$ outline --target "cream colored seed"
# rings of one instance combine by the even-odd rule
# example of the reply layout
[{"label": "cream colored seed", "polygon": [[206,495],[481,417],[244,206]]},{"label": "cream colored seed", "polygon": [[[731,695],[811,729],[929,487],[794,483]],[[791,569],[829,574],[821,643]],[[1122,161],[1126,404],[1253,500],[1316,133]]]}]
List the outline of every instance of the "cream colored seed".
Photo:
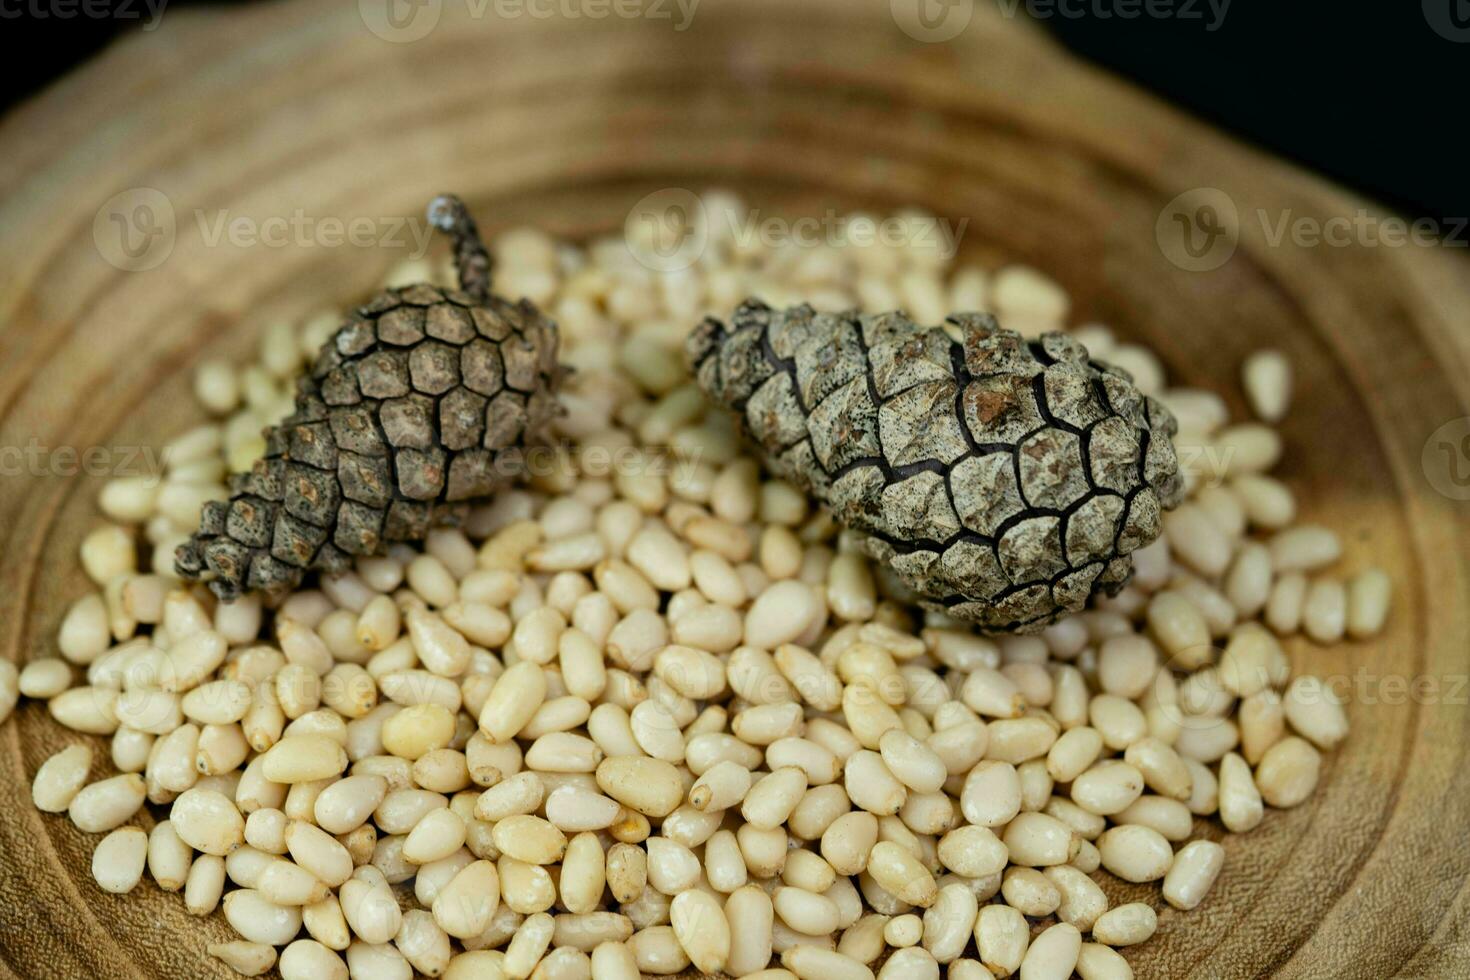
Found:
[{"label": "cream colored seed", "polygon": [[783,644],[797,642],[807,630],[822,610],[822,605],[812,588],[801,582],[788,580],[774,583],[757,596],[746,615],[744,623],[744,639],[747,644],[763,650],[773,650]]},{"label": "cream colored seed", "polygon": [[195,859],[190,868],[184,891],[186,909],[189,914],[202,917],[212,914],[220,902],[226,874],[223,858],[213,855],[201,855]]},{"label": "cream colored seed", "polygon": [[1264,689],[1242,700],[1238,712],[1241,740],[1240,752],[1248,763],[1256,766],[1269,748],[1277,743],[1285,733],[1285,714],[1280,695],[1272,689]]},{"label": "cream colored seed", "polygon": [[1320,753],[1304,739],[1289,737],[1276,743],[1264,752],[1256,769],[1254,779],[1263,800],[1272,807],[1287,808],[1299,805],[1309,797],[1317,785],[1321,764]]},{"label": "cream colored seed", "polygon": [[804,771],[795,767],[787,767],[778,769],[756,781],[746,795],[740,812],[747,822],[761,828],[774,828],[784,823],[801,799],[807,788],[808,782]]},{"label": "cream colored seed", "polygon": [[1088,726],[1081,726],[1065,732],[1056,740],[1048,751],[1046,760],[1047,770],[1054,780],[1061,782],[1070,782],[1084,772],[1097,760],[1103,749],[1103,737],[1094,729]]},{"label": "cream colored seed", "polygon": [[170,821],[181,839],[195,849],[212,855],[227,855],[244,843],[244,819],[233,801],[217,791],[195,787],[184,792],[174,801],[170,814]]},{"label": "cream colored seed", "polygon": [[880,736],[878,747],[884,762],[896,778],[910,789],[919,793],[935,793],[941,789],[948,775],[945,765],[938,755],[922,742],[899,729],[890,729]]},{"label": "cream colored seed", "polygon": [[1059,923],[1045,929],[1030,945],[1021,964],[1020,973],[1021,980],[1067,980],[1076,966],[1082,944],[1079,929],[1067,923]]},{"label": "cream colored seed", "polygon": [[209,955],[218,959],[236,973],[248,977],[258,976],[267,972],[276,965],[276,953],[274,948],[268,944],[250,942],[245,940],[236,940],[231,942],[210,944],[207,948]]},{"label": "cream colored seed", "polygon": [[1273,586],[1266,606],[1265,621],[1278,635],[1291,635],[1300,628],[1308,585],[1307,579],[1300,573],[1289,573],[1279,577]]},{"label": "cream colored seed", "polygon": [[1341,703],[1333,691],[1319,679],[1308,675],[1303,675],[1294,680],[1283,696],[1283,701],[1286,717],[1292,728],[1323,750],[1329,750],[1341,742],[1348,733],[1348,721]]},{"label": "cream colored seed", "polygon": [[1238,628],[1229,640],[1221,657],[1218,676],[1226,690],[1242,697],[1248,697],[1269,687],[1284,683],[1289,667],[1285,654],[1275,636],[1258,626],[1252,625]]},{"label": "cream colored seed", "polygon": [[1189,769],[1174,749],[1156,738],[1149,737],[1134,742],[1125,750],[1124,760],[1141,774],[1146,784],[1157,793],[1176,800],[1188,800],[1193,788],[1193,781]]},{"label": "cream colored seed", "polygon": [[38,769],[32,785],[32,799],[35,806],[44,812],[57,813],[66,811],[87,781],[93,757],[92,749],[86,744],[76,744],[61,750],[49,758]]},{"label": "cream colored seed", "polygon": [[1138,799],[1144,789],[1144,779],[1140,771],[1126,762],[1106,759],[1079,775],[1072,781],[1071,797],[1077,804],[1090,812],[1104,816],[1110,816],[1122,811]]},{"label": "cream colored seed", "polygon": [[832,950],[806,944],[801,944],[790,947],[781,953],[781,963],[801,980],[874,980],[874,975],[868,966]]},{"label": "cream colored seed", "polygon": [[849,757],[845,768],[844,785],[850,799],[859,807],[879,816],[885,816],[897,813],[907,797],[906,789],[892,774],[878,753],[863,749]]},{"label": "cream colored seed", "polygon": [[691,788],[688,796],[689,804],[698,810],[722,810],[742,802],[750,788],[752,781],[750,771],[734,761],[724,760],[707,769]]},{"label": "cream colored seed", "polygon": [[1030,927],[1021,912],[1006,905],[993,904],[984,906],[978,915],[975,931],[977,950],[982,963],[996,976],[1008,976],[1020,969],[1030,943]]},{"label": "cream colored seed", "polygon": [[1171,660],[1171,666],[1182,669],[1191,670],[1207,664],[1213,656],[1209,626],[1198,608],[1180,593],[1175,591],[1164,591],[1155,595],[1148,604],[1147,621],[1152,633]]},{"label": "cream colored seed", "polygon": [[534,715],[546,698],[547,690],[545,676],[538,663],[522,662],[508,668],[495,684],[480,713],[480,729],[495,742],[507,742],[517,734]]},{"label": "cream colored seed", "polygon": [[1347,633],[1355,639],[1366,639],[1377,635],[1382,631],[1388,615],[1392,597],[1392,583],[1387,573],[1377,568],[1370,568],[1349,579],[1347,601]]},{"label": "cream colored seed", "polygon": [[1083,980],[1132,980],[1134,975],[1132,967],[1124,957],[1108,946],[1097,943],[1083,943],[1080,948],[1076,967],[1076,971]]},{"label": "cream colored seed", "polygon": [[596,773],[597,783],[605,793],[622,804],[650,817],[663,818],[678,807],[684,796],[684,786],[677,770],[670,764],[661,760],[643,757],[610,757],[599,763]]},{"label": "cream colored seed", "polygon": [[903,901],[926,908],[932,905],[937,895],[938,889],[932,875],[910,852],[899,845],[888,841],[879,841],[873,848],[869,855],[867,871],[882,887]]},{"label": "cream colored seed", "polygon": [[700,970],[711,973],[723,970],[726,966],[731,952],[732,936],[729,923],[720,904],[707,893],[697,889],[677,894],[670,906],[670,919],[676,936],[692,964]]},{"label": "cream colored seed", "polygon": [[1004,873],[1001,889],[1002,895],[1007,904],[1032,917],[1045,917],[1055,912],[1061,904],[1061,892],[1047,876],[1034,868],[1013,866]]},{"label": "cream colored seed", "polygon": [[1347,592],[1342,582],[1329,578],[1320,578],[1310,583],[1304,600],[1302,614],[1304,630],[1311,639],[1322,644],[1336,643],[1342,639],[1346,628],[1347,606]]},{"label": "cream colored seed", "polygon": [[918,944],[923,937],[924,929],[923,921],[918,915],[906,914],[892,917],[884,926],[882,932],[883,940],[890,946],[897,948],[911,947]]},{"label": "cream colored seed", "polygon": [[1019,777],[1014,766],[1005,762],[987,761],[975,766],[967,776],[960,798],[962,812],[970,823],[981,827],[996,828],[1007,825],[1015,818],[1021,807],[1021,789]]},{"label": "cream colored seed", "polygon": [[1092,932],[1096,941],[1114,947],[1132,945],[1148,940],[1157,929],[1157,916],[1152,906],[1145,903],[1137,902],[1116,907],[1104,913],[1092,926]]},{"label": "cream colored seed", "polygon": [[263,773],[266,778],[276,783],[304,783],[339,775],[348,765],[347,753],[337,741],[325,735],[293,735],[281,739],[265,755]]},{"label": "cream colored seed", "polygon": [[144,831],[137,828],[122,828],[111,831],[97,846],[92,858],[92,875],[104,891],[115,894],[126,894],[136,886],[141,877],[147,857],[148,839]]},{"label": "cream colored seed", "polygon": [[254,889],[242,888],[225,895],[223,902],[226,919],[234,930],[248,941],[280,946],[291,942],[301,927],[302,917],[300,908],[280,906],[271,902]]},{"label": "cream colored seed", "polygon": [[1194,840],[1180,849],[1163,881],[1162,890],[1163,896],[1173,907],[1188,911],[1197,907],[1213,885],[1223,865],[1224,859],[1224,848],[1214,841]]},{"label": "cream colored seed", "polygon": [[1226,753],[1220,764],[1219,783],[1219,807],[1222,821],[1229,830],[1238,833],[1249,831],[1259,824],[1263,817],[1262,799],[1248,764],[1238,753]]},{"label": "cream colored seed", "polygon": [[68,807],[68,813],[73,823],[81,830],[88,833],[100,833],[112,830],[129,820],[143,805],[147,790],[144,780],[136,774],[124,774],[85,786],[72,799]]},{"label": "cream colored seed", "polygon": [[1226,570],[1232,554],[1230,538],[1222,531],[1205,510],[1196,504],[1186,502],[1163,516],[1164,533],[1174,554],[1192,569],[1208,578],[1216,578]]},{"label": "cream colored seed", "polygon": [[66,661],[56,658],[47,658],[29,662],[14,681],[19,693],[29,698],[43,700],[56,696],[69,688],[73,681],[71,668]]},{"label": "cream colored seed", "polygon": [[1103,867],[1119,877],[1135,883],[1158,880],[1166,874],[1173,860],[1173,851],[1168,841],[1154,829],[1140,825],[1123,825],[1114,827],[1103,833],[1096,841]]},{"label": "cream colored seed", "polygon": [[317,941],[309,939],[300,939],[288,944],[281,953],[278,966],[283,980],[347,980],[349,974],[347,966],[337,954]]}]

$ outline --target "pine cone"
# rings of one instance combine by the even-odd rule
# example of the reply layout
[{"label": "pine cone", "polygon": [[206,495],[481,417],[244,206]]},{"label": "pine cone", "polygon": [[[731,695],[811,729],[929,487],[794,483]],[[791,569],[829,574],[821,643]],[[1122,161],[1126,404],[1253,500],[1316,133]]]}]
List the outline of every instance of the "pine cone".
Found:
[{"label": "pine cone", "polygon": [[752,300],[738,308],[730,326],[709,318],[689,338],[685,352],[704,392],[740,416],[771,470],[815,495],[845,525],[862,533],[867,554],[892,568],[926,605],[993,631],[1035,631],[1084,606],[1094,591],[1116,592],[1131,574],[1131,552],[1157,538],[1162,510],[1178,504],[1184,490],[1170,438],[1177,426],[1167,409],[1137,391],[1126,372],[1090,359],[1084,347],[1061,332],[1028,341],[987,314],[956,314],[945,328],[921,328],[899,313],[869,315],[817,313],[805,305],[781,311]]},{"label": "pine cone", "polygon": [[524,447],[539,436],[556,411],[555,391],[558,379],[556,326],[526,300],[514,305],[489,292],[490,263],[471,218],[458,199],[445,196],[430,205],[430,222],[454,235],[462,290],[447,290],[424,284],[386,291],[356,310],[320,352],[308,377],[300,381],[292,416],[266,432],[266,454],[250,471],[233,478],[229,502],[213,501],[203,509],[199,531],[176,553],[176,570],[187,579],[205,579],[219,597],[230,600],[248,590],[277,590],[297,585],[308,570],[344,570],[354,557],[378,554],[391,542],[421,540],[433,524],[458,520],[472,500],[490,495],[522,470]]}]

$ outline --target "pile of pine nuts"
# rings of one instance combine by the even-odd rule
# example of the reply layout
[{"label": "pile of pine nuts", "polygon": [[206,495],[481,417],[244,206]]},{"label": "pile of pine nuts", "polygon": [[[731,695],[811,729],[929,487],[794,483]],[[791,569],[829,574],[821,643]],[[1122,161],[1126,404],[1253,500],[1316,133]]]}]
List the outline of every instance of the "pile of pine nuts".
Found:
[{"label": "pile of pine nuts", "polygon": [[[1333,577],[1343,546],[1331,529],[1299,523],[1292,490],[1267,474],[1285,448],[1273,427],[1290,404],[1290,366],[1267,351],[1242,366],[1255,421],[1233,423],[1217,394],[1170,388],[1152,352],[1093,324],[1074,331],[1096,355],[1124,367],[1178,415],[1180,456],[1219,463],[1188,467],[1189,501],[1165,518],[1165,536],[1136,555],[1136,577],[1121,594],[1038,635],[986,639],[938,615],[919,612],[801,492],[760,472],[723,413],[709,410],[680,361],[682,335],[706,312],[725,313],[748,294],[827,309],[904,307],[920,322],[938,322],[952,309],[990,309],[1025,331],[1063,328],[1069,303],[1060,287],[1030,268],[950,270],[944,254],[913,244],[783,246],[739,240],[732,199],[710,194],[710,244],[691,269],[652,273],[621,238],[574,249],[527,230],[497,240],[497,290],[535,299],[561,323],[569,379],[558,446],[532,462],[531,478],[417,548],[400,547],[265,608],[256,596],[225,606],[172,577],[172,551],[226,479],[261,453],[260,428],[288,412],[292,380],[339,321],[334,313],[265,331],[258,364],[203,364],[195,388],[212,421],[171,443],[163,480],[115,479],[99,497],[108,521],[86,536],[80,559],[96,589],[76,599],[60,624],[55,654],[0,668],[0,721],[23,694],[81,736],[34,773],[34,805],[100,837],[92,873],[105,892],[130,893],[147,874],[199,916],[222,912],[240,938],[207,950],[243,976],[278,968],[284,980],[398,980],[420,974],[459,980],[618,980],[696,970],[764,980],[950,980],[1132,977],[1121,949],[1148,940],[1161,917],[1202,904],[1227,859],[1219,840],[1311,796],[1326,752],[1347,737],[1347,713],[1330,685],[1294,671],[1280,639],[1299,633],[1320,644],[1375,636],[1388,616],[1390,580],[1378,569]],[[1108,878],[1160,883],[1160,900],[1109,906]],[[395,271],[394,284],[450,274],[417,261]]]}]

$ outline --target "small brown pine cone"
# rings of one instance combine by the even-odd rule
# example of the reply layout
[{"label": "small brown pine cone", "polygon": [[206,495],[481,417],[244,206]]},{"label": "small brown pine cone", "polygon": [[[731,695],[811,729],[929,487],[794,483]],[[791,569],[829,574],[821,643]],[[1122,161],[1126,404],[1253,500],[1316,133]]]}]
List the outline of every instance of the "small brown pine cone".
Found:
[{"label": "small brown pine cone", "polygon": [[538,439],[557,410],[555,393],[559,376],[556,326],[528,301],[513,304],[488,292],[490,262],[463,204],[446,196],[431,204],[430,220],[455,236],[462,290],[444,289],[424,284],[385,291],[354,311],[319,354],[309,375],[299,382],[293,415],[266,432],[267,453],[250,471],[233,478],[230,499],[205,506],[198,532],[176,552],[176,570],[187,579],[206,579],[219,597],[229,599],[251,590],[275,591],[297,585],[307,571],[341,572],[356,557],[378,554],[392,542],[422,540],[431,526],[461,518],[469,502],[490,495],[522,471],[525,447]]},{"label": "small brown pine cone", "polygon": [[871,315],[815,313],[808,305],[779,311],[752,300],[738,308],[729,326],[710,318],[694,330],[685,351],[701,387],[714,400],[737,413],[773,472],[811,492],[843,524],[863,534],[866,553],[892,568],[926,605],[994,632],[1035,631],[1083,607],[1094,592],[1116,592],[1131,575],[1131,552],[1158,537],[1161,512],[1178,504],[1184,488],[1170,438],[1177,425],[1163,405],[1139,392],[1125,372],[1089,357],[1085,347],[1061,332],[1029,341],[986,314],[956,314],[944,327],[922,328],[899,313]]}]

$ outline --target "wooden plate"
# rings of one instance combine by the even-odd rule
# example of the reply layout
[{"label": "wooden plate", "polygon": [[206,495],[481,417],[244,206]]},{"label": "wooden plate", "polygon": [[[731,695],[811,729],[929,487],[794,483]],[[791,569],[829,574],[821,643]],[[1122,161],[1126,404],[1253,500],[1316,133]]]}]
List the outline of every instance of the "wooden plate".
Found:
[{"label": "wooden plate", "polygon": [[[1445,249],[1364,244],[1312,246],[1272,238],[1278,224],[1382,213],[1316,179],[1246,148],[1070,58],[1032,28],[958,3],[969,24],[947,43],[928,42],[959,22],[915,20],[913,0],[731,0],[699,6],[687,26],[671,0],[636,18],[590,16],[603,6],[572,0],[573,17],[536,18],[517,6],[435,0],[404,10],[426,20],[384,21],[379,0],[350,4],[294,0],[240,9],[166,12],[161,29],[133,35],[16,112],[1,125],[0,438],[6,475],[0,500],[0,632],[5,657],[19,661],[51,651],[61,610],[86,587],[74,557],[103,476],[74,473],[65,450],[101,447],[106,468],[121,469],[198,418],[188,393],[189,370],[201,357],[250,351],[262,324],[361,296],[403,248],[271,246],[217,237],[219,217],[389,220],[418,214],[429,194],[455,188],[495,227],[529,221],[570,236],[613,230],[648,192],[729,185],[765,215],[921,206],[969,222],[962,245],[975,258],[1019,258],[1055,273],[1077,299],[1079,317],[1101,320],[1160,349],[1177,379],[1235,393],[1241,357],[1264,344],[1284,348],[1299,371],[1286,472],[1310,517],[1344,532],[1347,570],[1378,562],[1397,580],[1392,627],[1380,640],[1326,650],[1295,644],[1296,664],[1349,685],[1353,731],[1311,801],[1242,838],[1225,835],[1228,869],[1202,909],[1187,915],[1164,909],[1158,938],[1127,954],[1142,978],[1470,976],[1466,671],[1470,640],[1470,504],[1460,498],[1470,390],[1470,265]],[[229,976],[203,949],[229,932],[219,917],[197,922],[149,883],[126,899],[101,894],[89,876],[92,839],[29,806],[27,786],[39,762],[68,739],[31,703],[0,736],[0,972],[21,978]],[[1195,223],[1190,253],[1166,205],[1193,190],[1177,210]],[[1233,206],[1239,246],[1228,251]]]}]

